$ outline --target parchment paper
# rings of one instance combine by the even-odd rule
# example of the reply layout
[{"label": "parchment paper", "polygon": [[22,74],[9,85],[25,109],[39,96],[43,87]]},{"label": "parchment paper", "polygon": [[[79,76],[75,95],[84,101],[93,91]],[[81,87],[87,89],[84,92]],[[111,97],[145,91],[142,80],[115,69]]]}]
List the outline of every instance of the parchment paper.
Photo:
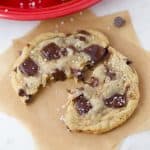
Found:
[{"label": "parchment paper", "polygon": [[[11,48],[4,53],[4,54],[0,56],[0,110],[9,114],[13,116],[22,121],[31,132],[37,144],[38,150],[100,150],[109,150],[116,149],[117,144],[125,137],[130,134],[150,128],[150,118],[149,120],[150,113],[149,109],[150,101],[149,99],[150,95],[149,88],[150,90],[150,72],[148,68],[150,65],[149,58],[150,58],[144,50],[137,46],[138,41],[134,32],[132,28],[128,14],[126,12],[109,16],[98,18],[94,16],[88,12],[84,12],[82,16],[78,14],[71,16],[75,19],[72,23],[70,20],[70,16],[64,18],[53,20],[46,21],[42,22],[39,26],[30,33],[24,37],[15,41]],[[73,80],[68,80],[64,82],[57,82],[54,84],[49,84],[45,89],[41,89],[40,93],[36,96],[36,100],[31,104],[27,106],[21,103],[19,99],[14,91],[11,86],[9,75],[12,65],[15,60],[18,56],[18,51],[20,51],[25,44],[40,33],[42,32],[53,31],[57,28],[56,24],[60,24],[63,19],[64,23],[62,23],[59,28],[60,31],[68,32],[76,29],[83,28],[91,28],[98,29],[104,32],[109,38],[112,46],[127,56],[133,61],[133,65],[136,69],[139,75],[140,81],[140,88],[141,96],[139,106],[134,114],[125,124],[114,130],[105,134],[99,135],[95,135],[79,133],[71,133],[67,131],[65,125],[60,121],[61,113],[61,109],[63,105],[66,101],[66,89],[71,87],[75,87],[76,85]],[[115,29],[112,25],[112,18],[117,15],[123,15],[128,20],[126,26],[121,29]]]}]

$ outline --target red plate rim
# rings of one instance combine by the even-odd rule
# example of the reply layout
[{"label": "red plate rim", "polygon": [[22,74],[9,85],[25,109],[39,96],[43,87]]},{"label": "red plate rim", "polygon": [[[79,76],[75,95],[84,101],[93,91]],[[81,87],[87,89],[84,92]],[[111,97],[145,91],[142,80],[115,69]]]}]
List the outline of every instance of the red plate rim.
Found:
[{"label": "red plate rim", "polygon": [[72,1],[61,4],[54,6],[45,8],[35,9],[37,8],[31,9],[26,9],[16,8],[12,8],[8,7],[0,6],[0,18],[3,18],[15,20],[44,20],[44,19],[60,17],[69,14],[71,14],[86,8],[90,6],[95,4],[96,3],[102,1],[100,0],[72,0]]}]

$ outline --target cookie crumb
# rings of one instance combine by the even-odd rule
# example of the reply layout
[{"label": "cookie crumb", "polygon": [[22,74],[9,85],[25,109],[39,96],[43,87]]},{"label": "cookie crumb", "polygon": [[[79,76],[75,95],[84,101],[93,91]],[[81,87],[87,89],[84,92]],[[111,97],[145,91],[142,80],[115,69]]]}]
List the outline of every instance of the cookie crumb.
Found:
[{"label": "cookie crumb", "polygon": [[61,120],[59,121],[64,121],[64,116],[62,114],[59,119]]}]

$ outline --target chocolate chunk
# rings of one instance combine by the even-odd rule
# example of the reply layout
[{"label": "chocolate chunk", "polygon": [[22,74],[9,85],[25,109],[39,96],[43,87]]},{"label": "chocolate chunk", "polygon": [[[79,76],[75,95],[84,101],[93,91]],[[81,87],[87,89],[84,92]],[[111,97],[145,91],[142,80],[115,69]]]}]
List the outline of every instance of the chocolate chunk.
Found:
[{"label": "chocolate chunk", "polygon": [[127,103],[126,96],[124,95],[118,94],[116,94],[112,96],[111,97],[104,100],[104,104],[108,107],[114,108],[118,108],[125,107]]},{"label": "chocolate chunk", "polygon": [[116,78],[116,73],[111,70],[112,69],[106,68],[107,71],[106,74],[111,80],[115,80]]},{"label": "chocolate chunk", "polygon": [[41,52],[42,56],[48,60],[57,59],[61,58],[60,57],[60,47],[58,46],[54,43],[51,43],[49,44],[42,49]]},{"label": "chocolate chunk", "polygon": [[79,80],[84,81],[85,76],[84,71],[77,69],[73,69],[72,67],[71,71],[74,76]]},{"label": "chocolate chunk", "polygon": [[93,87],[97,87],[99,84],[99,82],[98,78],[95,77],[91,77],[89,83],[88,84]]},{"label": "chocolate chunk", "polygon": [[91,58],[91,62],[95,63],[94,64],[99,62],[104,59],[105,56],[107,55],[108,51],[107,49],[95,44],[94,44],[92,45],[91,45],[88,47],[84,49],[84,52],[88,54]]},{"label": "chocolate chunk", "polygon": [[131,60],[127,60],[126,63],[128,65],[132,64],[132,61]]},{"label": "chocolate chunk", "polygon": [[75,106],[78,113],[81,115],[88,113],[91,108],[92,110],[92,105],[91,104],[83,94],[80,95],[73,100],[75,102]]},{"label": "chocolate chunk", "polygon": [[84,30],[78,30],[78,33],[86,35],[91,35],[88,31]]},{"label": "chocolate chunk", "polygon": [[75,37],[81,41],[85,42],[86,40],[87,39],[83,36],[82,36]]},{"label": "chocolate chunk", "polygon": [[71,36],[73,34],[69,33],[66,33],[66,37]]},{"label": "chocolate chunk", "polygon": [[25,96],[26,98],[25,103],[27,104],[31,102],[32,100],[32,95],[27,95],[24,89],[20,89],[18,93],[18,95],[22,97]]},{"label": "chocolate chunk", "polygon": [[66,48],[61,48],[61,52],[60,52],[62,56],[67,56],[68,53]]},{"label": "chocolate chunk", "polygon": [[114,24],[115,26],[120,28],[121,27],[125,25],[126,21],[125,19],[119,16],[114,19]]},{"label": "chocolate chunk", "polygon": [[19,97],[20,95],[21,97],[26,96],[26,92],[22,89],[20,89],[18,93]]},{"label": "chocolate chunk", "polygon": [[23,63],[19,66],[19,70],[24,74],[28,76],[33,76],[37,74],[38,72],[38,65],[29,57],[25,59]]},{"label": "chocolate chunk", "polygon": [[53,74],[52,72],[52,76],[53,76],[55,81],[64,81],[66,79],[66,75],[65,75],[64,71],[58,69],[57,68]]}]

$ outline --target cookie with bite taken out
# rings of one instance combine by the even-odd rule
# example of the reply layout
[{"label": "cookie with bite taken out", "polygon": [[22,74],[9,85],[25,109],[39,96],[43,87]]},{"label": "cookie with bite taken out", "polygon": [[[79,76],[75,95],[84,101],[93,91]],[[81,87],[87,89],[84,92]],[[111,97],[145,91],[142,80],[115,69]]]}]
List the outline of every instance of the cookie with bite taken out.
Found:
[{"label": "cookie with bite taken out", "polygon": [[70,89],[68,93],[68,101],[66,111],[64,115],[64,122],[71,131],[76,131],[92,133],[102,133],[117,127],[129,118],[136,108],[139,100],[139,86],[137,73],[130,65],[128,58],[110,46],[109,42],[106,36],[99,31],[91,30],[80,30],[70,34],[58,33],[47,33],[38,37],[28,44],[23,50],[21,56],[19,56],[14,65],[11,74],[11,82],[17,94],[24,103],[32,102],[33,97],[39,90],[39,86],[45,87],[48,79],[50,82],[63,81],[74,77],[78,82],[84,82],[83,87],[75,89]]}]

